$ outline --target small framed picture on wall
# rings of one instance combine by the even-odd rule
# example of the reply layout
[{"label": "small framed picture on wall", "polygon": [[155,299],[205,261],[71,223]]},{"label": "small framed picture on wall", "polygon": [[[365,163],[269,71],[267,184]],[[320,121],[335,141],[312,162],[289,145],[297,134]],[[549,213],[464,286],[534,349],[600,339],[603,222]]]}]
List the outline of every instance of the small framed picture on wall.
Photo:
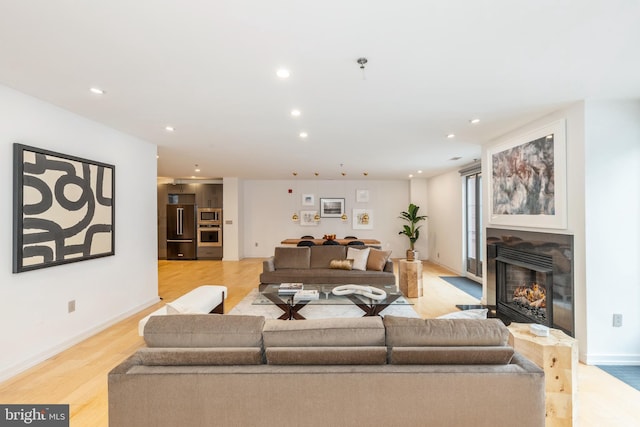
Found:
[{"label": "small framed picture on wall", "polygon": [[320,216],[327,218],[340,218],[345,212],[345,198],[320,198]]},{"label": "small framed picture on wall", "polygon": [[356,192],[356,202],[360,203],[365,202],[369,202],[369,190],[367,189],[357,189]]},{"label": "small framed picture on wall", "polygon": [[317,215],[317,211],[306,211],[304,210],[300,212],[300,225],[303,226],[317,226],[318,224],[319,223],[315,221],[315,216]]},{"label": "small framed picture on wall", "polygon": [[368,209],[353,209],[352,222],[352,229],[373,229],[373,214],[372,210]]}]

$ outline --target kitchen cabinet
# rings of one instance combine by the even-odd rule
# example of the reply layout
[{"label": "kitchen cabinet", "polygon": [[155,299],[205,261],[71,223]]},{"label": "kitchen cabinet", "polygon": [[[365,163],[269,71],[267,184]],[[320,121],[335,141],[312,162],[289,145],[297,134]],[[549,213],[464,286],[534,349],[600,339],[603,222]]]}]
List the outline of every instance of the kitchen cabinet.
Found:
[{"label": "kitchen cabinet", "polygon": [[199,184],[167,184],[168,196],[169,197],[165,198],[165,203],[174,204],[196,204],[196,194],[198,190]]},{"label": "kitchen cabinet", "polygon": [[201,247],[201,246],[197,248],[197,258],[202,259],[221,260],[223,256],[223,247]]},{"label": "kitchen cabinet", "polygon": [[222,184],[199,184],[199,187],[196,193],[196,203],[199,208],[222,208]]}]

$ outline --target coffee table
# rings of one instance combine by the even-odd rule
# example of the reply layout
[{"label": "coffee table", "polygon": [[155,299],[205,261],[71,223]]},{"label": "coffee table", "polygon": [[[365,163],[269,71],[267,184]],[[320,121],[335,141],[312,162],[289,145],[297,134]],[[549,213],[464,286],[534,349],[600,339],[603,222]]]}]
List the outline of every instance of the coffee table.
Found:
[{"label": "coffee table", "polygon": [[392,304],[397,305],[413,305],[413,303],[407,300],[395,285],[368,285],[372,287],[384,290],[387,294],[386,298],[382,300],[376,300],[360,295],[355,294],[338,296],[332,293],[333,288],[340,285],[326,285],[304,284],[304,290],[318,290],[320,298],[316,300],[294,300],[294,295],[279,295],[279,284],[259,284],[259,297],[252,303],[255,305],[275,305],[280,308],[284,313],[278,319],[293,320],[301,320],[306,318],[298,312],[304,307],[308,305],[352,305],[356,306],[362,310],[363,316],[378,316],[384,310]]}]

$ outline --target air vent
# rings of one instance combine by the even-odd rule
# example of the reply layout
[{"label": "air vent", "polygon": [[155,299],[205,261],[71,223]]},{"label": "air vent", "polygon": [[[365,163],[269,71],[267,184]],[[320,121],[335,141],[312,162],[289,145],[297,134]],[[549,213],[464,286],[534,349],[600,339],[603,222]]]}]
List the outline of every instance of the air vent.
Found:
[{"label": "air vent", "polygon": [[553,271],[553,260],[551,256],[537,254],[505,247],[498,247],[497,256],[496,260],[517,265],[541,272]]}]

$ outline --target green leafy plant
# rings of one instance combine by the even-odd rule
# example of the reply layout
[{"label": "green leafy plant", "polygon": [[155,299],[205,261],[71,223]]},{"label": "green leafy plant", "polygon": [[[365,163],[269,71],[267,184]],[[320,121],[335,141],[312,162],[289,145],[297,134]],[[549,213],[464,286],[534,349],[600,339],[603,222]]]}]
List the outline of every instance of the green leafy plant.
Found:
[{"label": "green leafy plant", "polygon": [[421,221],[425,220],[428,216],[418,215],[419,206],[412,203],[409,206],[407,211],[403,211],[399,217],[409,223],[408,225],[403,225],[403,230],[399,232],[400,235],[404,234],[409,238],[410,244],[410,250],[414,251],[414,246],[419,237],[419,231],[422,225],[416,225]]}]

